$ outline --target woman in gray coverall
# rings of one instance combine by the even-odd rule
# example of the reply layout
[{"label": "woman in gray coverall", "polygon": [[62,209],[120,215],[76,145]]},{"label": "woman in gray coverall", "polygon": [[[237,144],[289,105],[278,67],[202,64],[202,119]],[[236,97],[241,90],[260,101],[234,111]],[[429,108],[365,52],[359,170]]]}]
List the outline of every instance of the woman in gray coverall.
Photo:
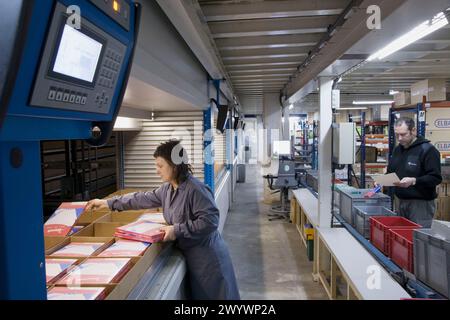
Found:
[{"label": "woman in gray coverall", "polygon": [[174,241],[185,257],[190,281],[191,295],[193,299],[229,299],[236,300],[240,298],[232,262],[226,244],[218,231],[219,215],[212,192],[207,186],[192,176],[191,168],[187,161],[187,155],[178,140],[171,140],[160,145],[153,154],[156,160],[157,172],[163,180],[164,184],[154,191],[132,193],[106,200],[95,199],[88,202],[86,210],[105,208],[118,211],[144,209],[162,207],[164,217],[169,226],[163,228],[165,235],[163,241]]}]

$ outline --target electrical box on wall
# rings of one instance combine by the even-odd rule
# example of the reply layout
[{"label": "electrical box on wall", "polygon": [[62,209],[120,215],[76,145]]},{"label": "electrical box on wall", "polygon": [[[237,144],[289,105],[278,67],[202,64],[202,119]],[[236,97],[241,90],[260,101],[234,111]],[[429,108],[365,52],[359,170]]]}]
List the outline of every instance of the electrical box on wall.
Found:
[{"label": "electrical box on wall", "polygon": [[353,164],[355,161],[355,146],[356,142],[355,131],[355,123],[351,122],[345,122],[343,123],[333,123],[333,162],[336,164]]},{"label": "electrical box on wall", "polygon": [[333,89],[332,92],[332,108],[335,109],[339,109],[340,107],[340,90],[336,89]]}]

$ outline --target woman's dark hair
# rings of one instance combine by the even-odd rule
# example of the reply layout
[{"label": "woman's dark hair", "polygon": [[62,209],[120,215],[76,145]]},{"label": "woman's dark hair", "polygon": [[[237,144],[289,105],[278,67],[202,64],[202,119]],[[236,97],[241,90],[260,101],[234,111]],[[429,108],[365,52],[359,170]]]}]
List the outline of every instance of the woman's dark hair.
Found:
[{"label": "woman's dark hair", "polygon": [[153,155],[155,158],[160,157],[167,161],[168,164],[174,168],[175,181],[179,184],[185,181],[192,172],[192,168],[188,161],[188,156],[186,151],[181,145],[179,140],[170,140],[160,144],[155,151]]}]

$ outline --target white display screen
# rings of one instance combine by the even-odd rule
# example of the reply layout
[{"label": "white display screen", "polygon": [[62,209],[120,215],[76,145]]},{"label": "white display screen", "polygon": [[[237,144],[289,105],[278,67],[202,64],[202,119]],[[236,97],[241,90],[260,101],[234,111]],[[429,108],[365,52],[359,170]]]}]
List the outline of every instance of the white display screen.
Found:
[{"label": "white display screen", "polygon": [[287,141],[273,141],[273,155],[290,155],[291,153],[291,145],[289,140],[285,140]]},{"label": "white display screen", "polygon": [[53,68],[54,72],[92,83],[100,56],[103,44],[95,40],[83,33],[65,24],[60,43]]}]

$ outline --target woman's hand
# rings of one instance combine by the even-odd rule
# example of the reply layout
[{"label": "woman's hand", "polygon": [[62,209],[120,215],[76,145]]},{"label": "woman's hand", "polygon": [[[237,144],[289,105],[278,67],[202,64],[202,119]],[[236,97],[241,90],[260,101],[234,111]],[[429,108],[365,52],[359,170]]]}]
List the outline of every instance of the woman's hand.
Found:
[{"label": "woman's hand", "polygon": [[171,226],[167,226],[160,228],[160,231],[162,231],[166,234],[164,234],[163,242],[172,241],[176,240],[176,236],[175,234],[174,227],[172,224]]},{"label": "woman's hand", "polygon": [[88,202],[85,208],[85,211],[103,209],[109,209],[109,207],[107,203],[107,200],[95,199],[93,199]]}]

